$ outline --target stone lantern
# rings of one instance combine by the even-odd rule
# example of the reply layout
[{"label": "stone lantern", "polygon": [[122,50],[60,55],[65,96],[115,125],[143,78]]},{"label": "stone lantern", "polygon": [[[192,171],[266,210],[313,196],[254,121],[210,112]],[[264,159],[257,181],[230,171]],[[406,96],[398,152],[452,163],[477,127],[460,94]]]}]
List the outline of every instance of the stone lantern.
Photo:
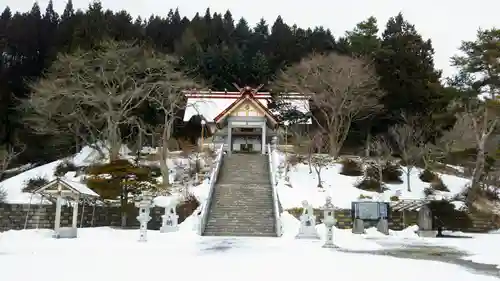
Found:
[{"label": "stone lantern", "polygon": [[326,203],[323,207],[324,214],[324,218],[323,222],[326,228],[326,237],[325,244],[322,246],[325,248],[336,248],[336,247],[333,242],[333,226],[335,225],[336,221],[334,216],[335,214],[335,208],[331,201],[332,198],[329,195],[326,199]]},{"label": "stone lantern", "polygon": [[150,211],[150,210],[153,205],[153,197],[151,193],[147,191],[144,191],[138,198],[138,200],[135,206],[139,208],[139,214],[136,219],[140,222],[140,236],[139,241],[142,242],[146,242],[147,240],[147,223],[151,220]]}]

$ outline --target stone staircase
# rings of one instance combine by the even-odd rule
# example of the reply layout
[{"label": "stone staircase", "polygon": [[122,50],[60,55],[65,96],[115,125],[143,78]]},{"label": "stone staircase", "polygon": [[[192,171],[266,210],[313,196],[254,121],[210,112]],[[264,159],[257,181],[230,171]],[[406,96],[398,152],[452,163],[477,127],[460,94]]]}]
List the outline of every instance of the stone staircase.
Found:
[{"label": "stone staircase", "polygon": [[236,153],[229,156],[225,154],[214,191],[209,210],[207,222],[203,236],[249,236],[276,237],[276,223],[274,217],[274,207],[272,195],[272,187],[269,178],[268,160],[267,155],[253,154],[238,154]]}]

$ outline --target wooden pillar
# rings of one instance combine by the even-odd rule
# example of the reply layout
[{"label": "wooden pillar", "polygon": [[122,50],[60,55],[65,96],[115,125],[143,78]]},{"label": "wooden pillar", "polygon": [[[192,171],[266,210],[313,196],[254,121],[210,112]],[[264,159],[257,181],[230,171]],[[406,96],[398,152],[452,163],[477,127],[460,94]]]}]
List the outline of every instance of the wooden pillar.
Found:
[{"label": "wooden pillar", "polygon": [[78,216],[78,211],[79,199],[79,195],[76,195],[75,197],[75,201],[76,201],[73,207],[72,225],[73,228],[77,228]]},{"label": "wooden pillar", "polygon": [[62,197],[60,191],[59,193],[56,200],[56,209],[55,214],[54,229],[57,235],[58,232],[59,233],[61,217],[62,201]]}]

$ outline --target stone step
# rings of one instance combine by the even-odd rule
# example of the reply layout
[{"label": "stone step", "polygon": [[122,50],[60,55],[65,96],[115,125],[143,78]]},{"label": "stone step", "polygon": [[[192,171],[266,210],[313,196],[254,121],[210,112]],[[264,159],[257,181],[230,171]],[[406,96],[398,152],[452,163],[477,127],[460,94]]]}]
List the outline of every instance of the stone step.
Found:
[{"label": "stone step", "polygon": [[276,234],[274,233],[250,233],[240,232],[242,233],[231,231],[226,231],[228,232],[223,231],[211,232],[213,231],[208,231],[204,233],[203,236],[229,236],[248,237],[276,237]]}]

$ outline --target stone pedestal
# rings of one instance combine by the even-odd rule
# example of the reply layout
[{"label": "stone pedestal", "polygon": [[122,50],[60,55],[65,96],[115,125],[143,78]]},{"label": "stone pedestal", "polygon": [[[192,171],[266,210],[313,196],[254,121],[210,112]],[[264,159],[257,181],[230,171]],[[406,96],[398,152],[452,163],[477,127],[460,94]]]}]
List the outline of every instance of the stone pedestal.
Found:
[{"label": "stone pedestal", "polygon": [[365,234],[364,221],[360,219],[355,219],[353,223],[352,233],[355,234]]},{"label": "stone pedestal", "polygon": [[423,205],[420,209],[418,213],[418,225],[419,229],[416,233],[421,237],[432,237],[432,238],[437,236],[437,231],[433,231],[432,218],[432,213],[430,209],[427,205]]},{"label": "stone pedestal", "polygon": [[159,232],[164,233],[174,232],[178,231],[178,220],[179,216],[176,213],[176,205],[173,205],[166,208],[165,209],[165,213],[162,217],[162,225]]},{"label": "stone pedestal", "polygon": [[377,224],[377,230],[382,233],[386,235],[389,235],[389,227],[388,220],[383,218],[379,220]]}]

